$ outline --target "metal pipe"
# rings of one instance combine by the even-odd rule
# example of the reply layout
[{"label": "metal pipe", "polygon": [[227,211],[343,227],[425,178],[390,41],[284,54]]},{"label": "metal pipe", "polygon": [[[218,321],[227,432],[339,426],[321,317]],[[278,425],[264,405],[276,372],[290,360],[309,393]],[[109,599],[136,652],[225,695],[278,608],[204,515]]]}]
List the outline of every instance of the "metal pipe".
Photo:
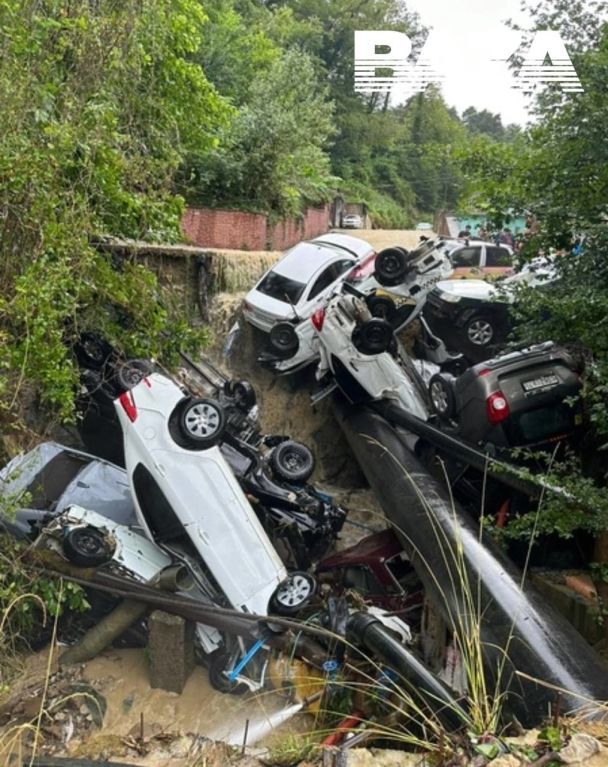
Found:
[{"label": "metal pipe", "polygon": [[470,725],[471,721],[466,710],[447,686],[426,667],[407,647],[392,636],[378,619],[368,613],[358,612],[350,616],[347,626],[347,638],[357,644],[363,644],[373,655],[374,659],[380,659],[399,675],[399,680],[395,683],[394,688],[404,688],[419,707],[427,711],[445,727],[451,730],[461,729],[464,725]]},{"label": "metal pipe", "polygon": [[[428,595],[441,611],[448,624],[464,640],[479,630],[488,690],[507,691],[505,701],[525,725],[537,724],[546,714],[555,694],[543,681],[568,691],[563,700],[568,710],[579,710],[595,701],[608,700],[608,673],[597,655],[569,623],[552,608],[489,537],[482,535],[476,522],[452,499],[444,486],[430,476],[408,448],[395,427],[369,408],[354,408],[337,399],[333,404],[337,419],[386,516],[408,552]],[[540,682],[516,676],[517,670]]]}]

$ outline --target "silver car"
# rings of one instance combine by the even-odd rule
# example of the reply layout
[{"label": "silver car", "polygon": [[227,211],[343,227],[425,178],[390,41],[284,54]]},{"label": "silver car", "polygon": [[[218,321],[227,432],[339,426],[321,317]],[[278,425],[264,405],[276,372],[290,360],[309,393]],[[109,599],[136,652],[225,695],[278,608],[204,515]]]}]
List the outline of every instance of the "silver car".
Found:
[{"label": "silver car", "polygon": [[41,522],[61,513],[71,505],[78,505],[99,513],[113,522],[125,525],[136,524],[136,518],[127,475],[124,470],[110,463],[83,452],[66,447],[54,442],[44,442],[26,454],[18,455],[0,471],[0,525],[19,538],[28,537]]}]

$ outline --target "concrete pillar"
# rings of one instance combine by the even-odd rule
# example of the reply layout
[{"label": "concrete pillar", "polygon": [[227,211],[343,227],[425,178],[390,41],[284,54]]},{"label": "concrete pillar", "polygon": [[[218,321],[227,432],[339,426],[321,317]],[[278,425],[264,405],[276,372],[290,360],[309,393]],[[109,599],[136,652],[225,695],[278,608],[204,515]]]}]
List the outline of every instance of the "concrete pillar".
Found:
[{"label": "concrete pillar", "polygon": [[159,688],[167,691],[179,693],[183,691],[187,680],[194,667],[194,624],[178,616],[170,614],[160,610],[155,610],[148,619],[148,644],[150,664],[150,684],[152,688]]}]

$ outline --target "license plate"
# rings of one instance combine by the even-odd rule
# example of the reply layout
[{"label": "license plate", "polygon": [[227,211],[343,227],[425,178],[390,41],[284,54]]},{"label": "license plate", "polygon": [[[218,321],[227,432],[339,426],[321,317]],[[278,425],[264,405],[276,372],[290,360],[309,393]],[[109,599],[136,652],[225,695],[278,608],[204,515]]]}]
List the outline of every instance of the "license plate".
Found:
[{"label": "license plate", "polygon": [[559,384],[561,379],[556,375],[553,374],[549,375],[541,376],[537,378],[522,382],[522,387],[526,393],[538,389],[555,386]]}]

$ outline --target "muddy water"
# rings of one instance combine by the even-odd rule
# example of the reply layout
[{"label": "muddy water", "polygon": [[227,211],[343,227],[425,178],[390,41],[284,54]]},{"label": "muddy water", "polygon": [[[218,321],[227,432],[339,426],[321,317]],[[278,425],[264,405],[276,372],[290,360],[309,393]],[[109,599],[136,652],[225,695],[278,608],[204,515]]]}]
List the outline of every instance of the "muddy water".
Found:
[{"label": "muddy water", "polygon": [[118,736],[138,735],[143,714],[145,732],[155,733],[163,731],[193,733],[214,740],[222,740],[240,744],[243,740],[245,724],[248,719],[251,733],[262,730],[268,719],[286,706],[286,701],[277,694],[266,692],[258,695],[232,696],[215,691],[209,683],[206,670],[200,667],[194,669],[181,695],[149,687],[148,663],[143,650],[110,650],[86,664],[82,676],[106,698],[107,708],[102,730]]}]

